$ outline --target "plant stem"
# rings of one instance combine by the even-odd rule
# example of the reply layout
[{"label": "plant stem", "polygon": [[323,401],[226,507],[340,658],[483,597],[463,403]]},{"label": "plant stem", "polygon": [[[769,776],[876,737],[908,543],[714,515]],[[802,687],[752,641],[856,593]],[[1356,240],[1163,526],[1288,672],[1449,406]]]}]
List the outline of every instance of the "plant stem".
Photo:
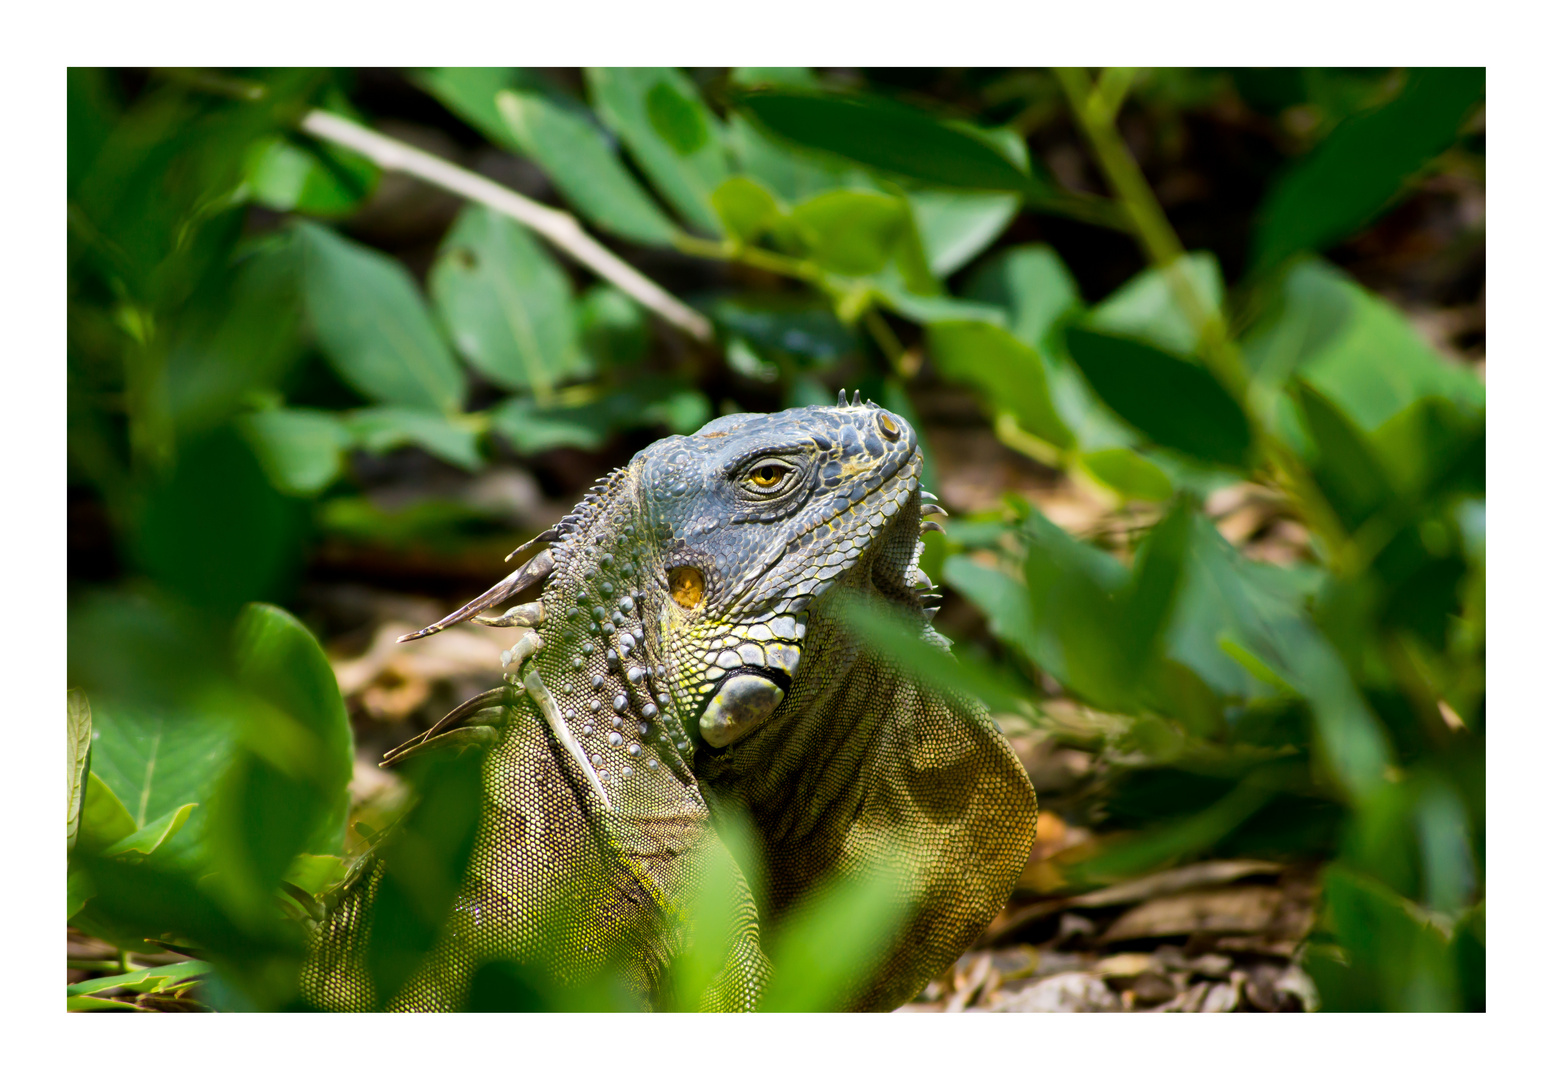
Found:
[{"label": "plant stem", "polygon": [[1096,88],[1082,68],[1058,68],[1053,70],[1112,190],[1133,222],[1133,231],[1150,262],[1163,273],[1181,308],[1195,329],[1204,363],[1244,409],[1259,451],[1301,510],[1309,526],[1326,541],[1333,569],[1341,575],[1351,562],[1346,534],[1336,514],[1298,456],[1268,432],[1246,400],[1248,380],[1244,364],[1220,313],[1204,302],[1186,271],[1185,251],[1136,162],[1113,124],[1133,72],[1105,71]]},{"label": "plant stem", "polygon": [[315,109],[304,115],[299,126],[307,133],[362,154],[383,169],[400,172],[486,206],[521,223],[668,322],[702,343],[714,339],[710,321],[637,271],[589,235],[571,215],[536,202],[486,178],[398,140],[383,135],[330,111]]}]

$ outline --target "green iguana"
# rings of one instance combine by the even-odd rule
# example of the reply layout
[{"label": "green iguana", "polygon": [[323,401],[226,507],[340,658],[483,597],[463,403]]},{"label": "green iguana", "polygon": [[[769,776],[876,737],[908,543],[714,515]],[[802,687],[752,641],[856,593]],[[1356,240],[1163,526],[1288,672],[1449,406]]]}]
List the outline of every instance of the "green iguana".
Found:
[{"label": "green iguana", "polygon": [[[842,597],[907,613],[940,649],[948,645],[929,625],[937,595],[918,565],[923,514],[943,511],[923,501],[916,434],[901,417],[843,394],[837,406],[724,416],[694,434],[659,440],[600,482],[557,526],[539,535],[549,546],[483,595],[405,641],[466,621],[521,628],[506,685],[469,701],[393,757],[452,738],[485,742],[483,815],[470,866],[438,945],[390,1002],[377,1001],[361,963],[381,871],[369,868],[339,896],[319,930],[303,978],[305,997],[323,1009],[459,1009],[474,971],[485,959],[546,960],[555,978],[581,978],[611,955],[626,955],[647,1004],[656,1003],[665,966],[685,939],[685,914],[707,859],[721,851],[712,818],[725,802],[740,804],[754,825],[769,892],[759,912],[743,882],[725,966],[700,1005],[710,1009],[754,1009],[771,971],[758,931],[776,923],[819,883],[888,865],[904,879],[901,923],[881,968],[850,996],[854,1009],[888,1009],[910,999],[970,945],[1006,900],[1033,844],[1037,799],[1019,762],[980,702],[925,686],[858,637],[841,616]],[[480,615],[543,583],[542,597],[494,617]]]}]

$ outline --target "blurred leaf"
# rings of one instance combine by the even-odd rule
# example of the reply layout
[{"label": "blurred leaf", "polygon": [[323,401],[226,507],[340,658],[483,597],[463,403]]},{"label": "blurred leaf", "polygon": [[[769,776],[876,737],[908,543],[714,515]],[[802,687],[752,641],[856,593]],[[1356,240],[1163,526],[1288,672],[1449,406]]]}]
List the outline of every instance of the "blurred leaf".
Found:
[{"label": "blurred leaf", "polygon": [[79,822],[78,839],[83,850],[95,851],[106,849],[134,832],[138,827],[135,820],[115,793],[94,773],[88,773],[85,781]]},{"label": "blurred leaf", "polygon": [[239,711],[239,751],[223,775],[211,803],[212,865],[219,871],[218,885],[228,906],[252,919],[272,906],[274,894],[298,854],[306,852],[333,853],[342,849],[349,798],[346,788],[353,769],[353,739],[333,671],[313,637],[293,616],[274,606],[254,604],[246,608],[235,630],[234,645],[240,684],[247,697]]},{"label": "blurred leaf", "polygon": [[542,408],[529,399],[513,397],[498,405],[491,413],[491,428],[506,438],[518,453],[531,456],[563,445],[583,449],[596,449],[602,446],[612,431],[607,418],[586,407]]},{"label": "blurred leaf", "polygon": [[67,986],[67,996],[99,993],[104,990],[118,988],[137,994],[155,993],[209,973],[213,970],[212,965],[204,961],[189,960],[163,966],[137,969],[119,974],[87,980]]},{"label": "blurred leaf", "polygon": [[166,384],[168,408],[174,422],[182,433],[202,431],[223,422],[257,394],[272,389],[290,370],[300,355],[301,294],[299,252],[290,235],[270,236],[242,252],[227,272],[213,274],[205,287],[169,327]]},{"label": "blurred leaf", "polygon": [[1025,691],[1000,670],[968,657],[956,657],[941,647],[948,642],[929,626],[925,627],[857,602],[847,602],[843,615],[850,626],[884,654],[918,675],[925,684],[946,695],[972,694],[980,698],[994,711],[1017,710]]},{"label": "blurred leaf", "polygon": [[1025,430],[1061,449],[1073,445],[1073,436],[1056,412],[1047,389],[1044,366],[1038,353],[1002,328],[978,321],[932,323],[928,329],[928,348],[933,361],[947,378],[974,385],[992,410],[1008,410]]},{"label": "blurred leaf", "polygon": [[74,846],[79,828],[84,794],[90,769],[92,742],[92,725],[90,705],[84,692],[78,689],[70,689],[67,695],[67,851]]},{"label": "blurred leaf", "polygon": [[840,322],[830,304],[812,295],[752,292],[719,296],[704,305],[704,309],[723,333],[744,338],[763,355],[785,359],[805,368],[816,369],[829,368],[845,357],[857,355],[861,347],[857,332]]},{"label": "blurred leaf", "polygon": [[1438,928],[1418,918],[1399,895],[1345,866],[1328,866],[1323,875],[1324,898],[1334,934],[1346,957],[1346,964],[1318,954],[1308,966],[1320,992],[1324,1011],[1448,1011],[1460,1006],[1446,937]]},{"label": "blurred leaf", "polygon": [[933,191],[912,192],[908,197],[931,271],[935,275],[943,278],[964,266],[994,242],[1013,220],[1020,208],[1017,195],[986,195]]},{"label": "blurred leaf", "polygon": [[315,225],[300,222],[296,228],[303,255],[303,275],[307,312],[325,354],[345,381],[368,398],[389,404],[454,411],[465,395],[465,379],[431,320],[414,282],[398,262]]},{"label": "blurred leaf", "polygon": [[66,155],[67,161],[67,190],[72,190],[94,163],[98,153],[118,120],[122,110],[113,85],[114,77],[108,68],[72,66],[66,68],[67,96]]},{"label": "blurred leaf", "polygon": [[728,236],[744,244],[752,243],[768,230],[781,211],[773,195],[757,181],[747,176],[733,176],[721,184],[710,196],[712,205]]},{"label": "blurred leaf", "polygon": [[818,79],[809,67],[737,67],[730,70],[729,75],[730,81],[734,86],[747,87],[774,86],[812,88],[818,87]]},{"label": "blurred leaf", "polygon": [[619,138],[663,197],[693,226],[715,235],[719,233],[717,218],[711,208],[710,195],[727,177],[728,170],[716,121],[687,77],[674,68],[586,68],[585,73],[591,100],[600,118]]},{"label": "blurred leaf", "polygon": [[887,173],[939,187],[1042,194],[1048,191],[1047,185],[1021,169],[991,145],[991,136],[962,125],[951,125],[927,113],[883,99],[790,90],[751,90],[735,95],[736,104],[770,132],[800,146],[832,154]]},{"label": "blurred leaf", "polygon": [[1082,300],[1072,276],[1056,252],[1048,246],[1039,244],[1010,247],[1000,250],[976,270],[965,291],[967,299],[999,308],[1007,313],[1009,331],[1019,340],[1032,348],[1042,348],[1052,331],[1064,317],[1082,309]]},{"label": "blurred leaf", "polygon": [[819,195],[793,208],[791,219],[810,257],[826,270],[849,276],[864,276],[880,272],[893,260],[907,236],[909,207],[898,197],[864,191],[836,190]]},{"label": "blurred leaf", "polygon": [[584,293],[575,308],[579,335],[583,349],[597,368],[632,368],[644,361],[651,346],[652,333],[645,311],[635,302],[615,287],[605,284],[596,284]]},{"label": "blurred leaf", "polygon": [[478,470],[484,463],[478,449],[478,434],[455,419],[438,413],[415,409],[386,406],[377,408],[355,410],[344,418],[353,439],[370,452],[379,454],[403,445],[415,445],[443,460],[470,471]]},{"label": "blurred leaf", "polygon": [[1081,454],[1078,459],[1080,465],[1091,477],[1124,498],[1151,501],[1162,501],[1169,498],[1173,492],[1173,485],[1163,470],[1132,450],[1120,447],[1115,447]]},{"label": "blurred leaf", "polygon": [[254,413],[242,418],[240,425],[271,483],[278,489],[289,494],[304,496],[316,495],[330,485],[340,473],[352,438],[350,430],[337,414],[313,409],[278,408]]},{"label": "blurred leaf", "polygon": [[531,389],[542,398],[549,395],[557,384],[587,371],[586,361],[578,346],[569,279],[548,253],[511,219],[473,203],[464,208],[445,238],[428,283],[440,315],[462,357],[503,389]]},{"label": "blurred leaf", "polygon": [[[1187,356],[1195,355],[1199,344],[1195,323],[1181,305],[1168,271],[1150,267],[1135,277],[1093,308],[1085,322],[1088,327],[1145,342],[1167,352]],[[1220,311],[1223,301],[1223,283],[1217,261],[1211,253],[1199,252],[1187,255],[1179,264],[1179,272],[1183,274],[1206,311]]]},{"label": "blurred leaf", "polygon": [[196,805],[191,802],[173,810],[128,836],[116,842],[103,851],[107,856],[136,854],[142,856],[151,855],[183,828]]},{"label": "blurred leaf", "polygon": [[173,473],[146,490],[132,549],[138,562],[154,579],[193,604],[208,611],[232,614],[247,600],[272,595],[295,569],[298,558],[299,506],[274,489],[249,444],[232,427],[227,427],[183,444]]},{"label": "blurred leaf", "polygon": [[1074,867],[1071,872],[1075,880],[1084,883],[1105,884],[1129,879],[1206,852],[1265,806],[1277,793],[1269,772],[1257,772],[1248,777],[1223,798],[1197,814],[1150,828],[1141,835],[1120,842]]},{"label": "blurred leaf", "polygon": [[741,170],[756,179],[781,199],[790,204],[798,203],[827,191],[845,187],[866,189],[875,186],[875,181],[861,169],[835,159],[823,159],[793,152],[790,147],[769,137],[742,115],[733,113],[728,120],[728,140],[730,149]]},{"label": "blurred leaf", "polygon": [[387,1004],[432,948],[456,896],[472,852],[480,818],[482,796],[481,755],[467,754],[408,763],[407,771],[417,800],[379,849],[384,871],[375,902],[372,932],[367,942],[366,965],[380,1004]]},{"label": "blurred leaf", "polygon": [[625,239],[649,245],[666,246],[671,244],[678,230],[623,165],[602,131],[589,119],[538,94],[506,91],[497,95],[497,107],[520,151],[537,162],[575,210],[599,227]]},{"label": "blurred leaf", "polygon": [[327,144],[310,142],[295,134],[289,133],[260,140],[251,147],[247,159],[245,180],[254,201],[270,209],[284,212],[293,211],[324,216],[340,216],[354,209],[370,194],[378,179],[378,168],[367,159]]},{"label": "blurred leaf", "polygon": [[521,69],[509,67],[441,67],[421,69],[412,73],[412,81],[433,96],[452,112],[498,146],[511,150],[519,149],[498,105],[498,97],[525,82]]},{"label": "blurred leaf", "polygon": [[1137,340],[1073,325],[1066,330],[1069,352],[1093,389],[1108,406],[1158,444],[1213,463],[1245,468],[1252,448],[1250,424],[1237,403],[1206,369]]},{"label": "blurred leaf", "polygon": [[1485,75],[1483,68],[1425,68],[1414,71],[1400,94],[1391,103],[1343,122],[1314,152],[1295,164],[1266,197],[1261,212],[1261,223],[1253,243],[1253,263],[1258,269],[1267,270],[1298,250],[1323,248],[1363,226],[1390,203],[1406,182],[1455,142],[1461,124],[1484,97]]},{"label": "blurred leaf", "polygon": [[1315,480],[1346,529],[1351,533],[1393,498],[1392,486],[1368,439],[1331,400],[1298,377],[1294,382],[1294,390],[1304,421],[1316,448]]},{"label": "blurred leaf", "polygon": [[1431,396],[1446,399],[1468,414],[1481,410],[1485,397],[1483,383],[1462,366],[1448,362],[1425,343],[1399,312],[1329,265],[1313,259],[1297,263],[1280,279],[1272,311],[1247,336],[1244,356],[1253,375],[1252,400],[1268,413],[1286,381],[1297,373],[1369,433],[1419,399]]},{"label": "blurred leaf", "polygon": [[350,868],[340,856],[317,854],[304,854],[298,856],[287,870],[284,880],[310,894],[318,895],[342,880]]},{"label": "blurred leaf", "polygon": [[761,1012],[816,1012],[840,1009],[884,959],[888,945],[905,919],[910,886],[904,874],[881,867],[870,873],[862,873],[814,890],[786,919],[770,946],[772,974],[760,1001]]}]

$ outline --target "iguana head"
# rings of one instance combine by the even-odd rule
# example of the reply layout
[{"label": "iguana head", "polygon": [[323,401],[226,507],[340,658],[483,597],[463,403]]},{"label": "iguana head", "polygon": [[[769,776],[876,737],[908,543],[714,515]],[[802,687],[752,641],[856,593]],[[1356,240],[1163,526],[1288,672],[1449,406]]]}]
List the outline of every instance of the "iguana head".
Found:
[{"label": "iguana head", "polygon": [[685,780],[692,742],[728,747],[761,726],[809,672],[803,661],[809,612],[842,580],[862,583],[901,600],[916,597],[921,457],[915,432],[901,416],[845,395],[836,406],[724,416],[694,433],[655,442],[594,487],[573,513],[540,537],[552,545],[485,594],[412,638],[464,621],[543,580],[542,602],[481,623],[536,627],[543,636],[525,635],[512,656],[537,674],[549,697],[547,719],[603,792],[628,779],[640,784],[663,763]]},{"label": "iguana head", "polygon": [[772,715],[800,670],[809,606],[846,573],[866,560],[883,581],[900,587],[914,565],[918,516],[913,512],[900,544],[879,543],[916,495],[921,462],[915,434],[904,419],[870,403],[794,409],[770,415],[740,414],[720,418],[692,435],[666,439],[641,452],[631,465],[640,470],[640,498],[665,599],[657,613],[657,636],[672,695],[701,738],[716,748],[735,742]]}]

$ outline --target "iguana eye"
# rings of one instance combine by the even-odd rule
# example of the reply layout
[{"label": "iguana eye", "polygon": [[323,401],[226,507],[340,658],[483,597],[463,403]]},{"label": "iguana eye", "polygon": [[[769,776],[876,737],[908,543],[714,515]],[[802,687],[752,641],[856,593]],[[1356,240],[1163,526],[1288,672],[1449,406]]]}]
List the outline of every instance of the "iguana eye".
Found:
[{"label": "iguana eye", "polygon": [[784,490],[797,470],[790,465],[779,460],[768,459],[757,462],[746,470],[742,479],[746,488],[758,494],[769,495]]}]

